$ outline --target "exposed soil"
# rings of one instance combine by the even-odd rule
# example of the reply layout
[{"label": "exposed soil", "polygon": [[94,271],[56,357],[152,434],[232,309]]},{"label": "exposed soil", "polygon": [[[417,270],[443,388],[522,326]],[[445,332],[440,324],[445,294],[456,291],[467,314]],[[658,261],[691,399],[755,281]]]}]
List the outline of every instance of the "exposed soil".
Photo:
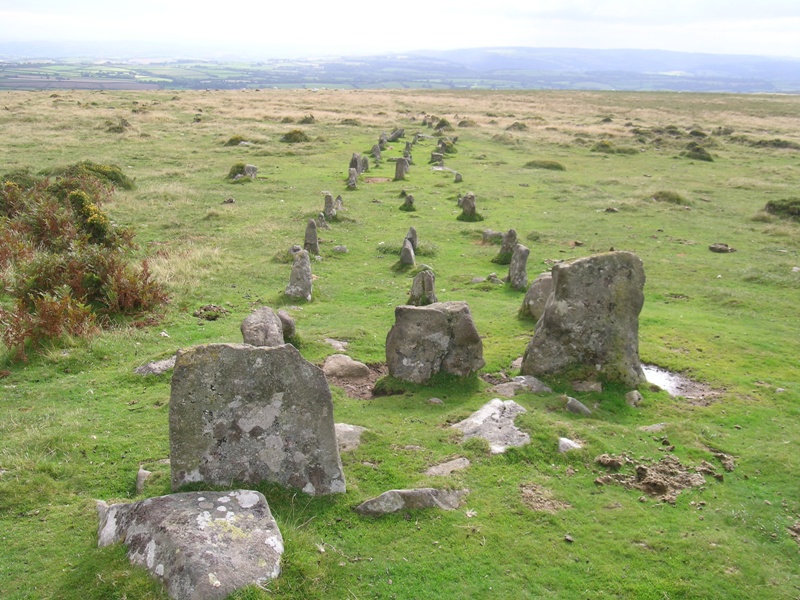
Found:
[{"label": "exposed soil", "polygon": [[329,383],[343,389],[348,397],[359,399],[369,399],[373,398],[373,390],[376,380],[388,374],[388,367],[383,363],[368,365],[371,374],[367,377],[356,379],[349,379],[334,377],[328,377]]},{"label": "exposed soil", "polygon": [[790,536],[794,538],[796,542],[800,545],[800,521],[796,521],[794,525],[787,527]]},{"label": "exposed soil", "polygon": [[534,483],[522,483],[520,489],[523,503],[533,510],[552,513],[572,507],[570,504],[553,498],[552,492]]},{"label": "exposed soil", "polygon": [[602,454],[595,459],[596,463],[616,471],[628,467],[632,468],[635,473],[629,474],[620,472],[601,476],[594,480],[597,485],[619,484],[628,489],[636,489],[656,498],[660,501],[674,504],[677,497],[684,489],[704,486],[706,482],[705,475],[711,476],[721,481],[724,475],[717,473],[715,466],[705,461],[695,467],[684,466],[674,455],[667,455],[655,464],[647,464],[633,460],[626,455],[614,455]]}]

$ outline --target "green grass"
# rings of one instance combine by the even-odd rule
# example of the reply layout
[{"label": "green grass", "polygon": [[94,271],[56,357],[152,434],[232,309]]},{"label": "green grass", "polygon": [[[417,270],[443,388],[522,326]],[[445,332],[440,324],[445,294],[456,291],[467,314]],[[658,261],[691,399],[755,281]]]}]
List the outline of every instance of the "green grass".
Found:
[{"label": "green grass", "polygon": [[[746,145],[715,135],[714,162],[679,159],[690,132],[728,128],[751,139],[799,140],[800,97],[784,96],[532,92],[360,91],[244,91],[223,92],[59,92],[58,104],[45,93],[4,92],[0,157],[5,172],[37,173],[82,160],[119,167],[136,183],[103,206],[117,224],[135,228],[139,251],[173,296],[163,321],[151,327],[108,331],[88,341],[64,340],[22,364],[0,355],[0,597],[14,599],[166,599],[166,592],[129,563],[121,546],[97,549],[94,499],[125,501],[169,493],[168,446],[169,375],[140,379],[132,369],[195,344],[240,341],[240,321],[257,305],[285,308],[296,320],[300,353],[317,364],[334,351],[323,338],[346,339],[350,356],[368,363],[381,362],[395,306],[406,302],[414,272],[393,270],[400,243],[411,225],[419,234],[418,261],[434,269],[439,300],[467,300],[483,339],[487,374],[505,370],[524,350],[535,324],[516,318],[524,294],[470,280],[503,270],[492,262],[499,248],[480,242],[483,229],[518,231],[531,251],[527,269],[531,280],[553,262],[615,249],[634,251],[644,262],[647,280],[640,324],[641,359],[683,373],[723,391],[709,407],[642,387],[644,401],[638,410],[624,404],[625,390],[611,387],[600,393],[573,393],[567,382],[551,381],[553,395],[515,397],[528,411],[517,422],[532,435],[532,444],[496,457],[447,428],[492,398],[481,379],[440,379],[430,386],[403,386],[400,394],[356,401],[334,387],[335,420],[368,427],[362,447],[342,456],[349,492],[323,499],[262,485],[286,541],[283,575],[266,590],[248,589],[233,595],[238,599],[294,598],[797,598],[800,593],[799,547],[786,530],[798,517],[800,334],[796,308],[800,282],[800,227],[794,220],[752,219],[769,202],[796,196],[800,172],[792,145]],[[735,455],[737,470],[679,497],[675,506],[639,501],[641,493],[593,483],[601,471],[592,460],[603,452],[661,459],[663,434],[683,463],[716,462],[711,449]],[[371,166],[358,190],[346,190],[347,161],[354,151],[367,152],[385,129],[420,130],[421,113],[479,126],[459,129],[458,151],[447,164],[464,175],[464,185],[416,163],[404,182],[393,182],[394,164]],[[346,211],[320,235],[323,261],[314,263],[314,300],[297,308],[282,296],[292,265],[274,258],[302,240],[307,220],[322,211],[324,190],[343,195]],[[422,511],[370,520],[353,513],[353,506],[390,488],[428,485],[470,488],[464,509],[452,512]],[[550,515],[523,505],[520,485],[540,485],[572,507]],[[425,468],[456,456],[468,456],[473,466],[446,479],[426,477]],[[461,223],[455,199],[474,191],[484,222]],[[257,165],[260,179],[232,187],[223,178],[235,163]],[[314,114],[303,130],[314,143],[282,144],[288,125]],[[563,392],[594,408],[586,419],[561,411]],[[636,157],[590,152],[605,139],[618,149],[636,144]],[[568,172],[527,167],[531,154],[569,165]],[[585,449],[573,454],[557,454],[558,436],[582,440]],[[134,493],[139,464],[157,473],[140,497]],[[209,303],[231,312],[211,322],[191,314]],[[124,117],[131,124],[122,134],[107,134],[104,122]],[[402,189],[415,196],[415,213],[397,210]],[[726,242],[739,252],[719,256],[707,250],[713,242]],[[414,153],[423,157],[436,148],[436,139],[422,139]],[[234,131],[259,144],[225,147]],[[668,422],[665,434],[642,433],[638,426]],[[647,132],[640,146],[626,121]],[[402,155],[402,142],[383,152],[386,158]],[[505,132],[515,121],[527,123],[526,131]],[[598,115],[611,115],[613,122],[598,124]],[[331,252],[342,243],[348,254]]]}]

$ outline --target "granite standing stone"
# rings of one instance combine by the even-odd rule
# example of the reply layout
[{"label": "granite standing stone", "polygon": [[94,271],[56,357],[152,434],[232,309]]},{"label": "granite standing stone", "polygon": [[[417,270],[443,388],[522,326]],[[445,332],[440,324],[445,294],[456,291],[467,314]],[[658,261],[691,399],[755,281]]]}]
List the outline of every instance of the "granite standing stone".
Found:
[{"label": "granite standing stone", "polygon": [[552,292],[553,286],[552,274],[548,272],[539,275],[530,285],[527,291],[520,310],[521,315],[530,315],[537,322],[543,313],[547,300]]},{"label": "granite standing stone", "polygon": [[[418,246],[418,235],[416,230],[413,226],[409,228],[405,238],[410,241],[413,249],[416,253]],[[407,198],[411,197],[413,202],[413,196],[409,195],[405,197]]]},{"label": "granite standing stone", "polygon": [[319,255],[320,251],[318,238],[317,225],[315,219],[309,219],[305,232],[304,241],[304,249],[314,255]]},{"label": "granite standing stone", "polygon": [[429,270],[420,271],[414,278],[411,287],[409,299],[407,304],[417,306],[423,306],[432,304],[438,302],[435,289],[435,274]]},{"label": "granite standing stone", "polygon": [[285,290],[285,295],[291,298],[311,301],[313,288],[312,283],[312,279],[311,266],[309,254],[305,249],[298,252],[294,253],[293,264],[289,283]]},{"label": "granite standing stone", "polygon": [[415,265],[415,254],[413,246],[410,240],[407,238],[404,240],[400,255],[399,263],[402,265],[412,266]]},{"label": "granite standing stone", "polygon": [[284,335],[282,319],[275,312],[271,307],[263,306],[254,311],[244,319],[240,327],[244,343],[255,346],[278,346],[284,344]]},{"label": "granite standing stone", "polygon": [[509,267],[508,282],[513,289],[524,292],[528,289],[527,265],[527,261],[530,251],[526,246],[518,243],[515,247]]},{"label": "granite standing stone", "polygon": [[293,346],[257,347],[241,344],[210,344],[179,352],[172,383],[169,418],[170,450],[173,490],[188,483],[203,482],[213,485],[228,486],[235,482],[251,484],[273,482],[315,495],[345,492],[345,481],[337,446],[330,389],[322,370],[305,360]]}]

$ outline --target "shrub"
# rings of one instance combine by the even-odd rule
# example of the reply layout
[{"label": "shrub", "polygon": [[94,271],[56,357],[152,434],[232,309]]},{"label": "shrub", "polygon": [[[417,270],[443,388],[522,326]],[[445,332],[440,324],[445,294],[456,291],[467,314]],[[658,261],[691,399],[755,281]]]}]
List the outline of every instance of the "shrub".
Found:
[{"label": "shrub", "polygon": [[523,123],[519,122],[514,122],[505,129],[508,131],[527,131],[528,129],[527,125]]},{"label": "shrub", "polygon": [[112,121],[106,121],[106,131],[110,133],[124,133],[126,129],[130,128],[130,124],[125,118],[119,118],[116,122]]},{"label": "shrub", "polygon": [[686,150],[679,155],[683,157],[702,161],[713,162],[713,159],[709,152],[703,147],[695,142],[691,142],[686,146]]},{"label": "shrub", "polygon": [[288,132],[281,137],[281,141],[285,143],[295,143],[310,142],[310,137],[301,130],[296,129]]},{"label": "shrub", "polygon": [[452,131],[453,127],[449,121],[445,118],[441,118],[438,122],[434,128],[437,131]]},{"label": "shrub", "polygon": [[294,123],[295,122],[294,118],[293,118],[289,116],[285,116],[287,117],[283,117],[280,122],[286,124]]},{"label": "shrub", "polygon": [[246,141],[244,137],[240,135],[234,135],[223,145],[227,147],[233,146],[237,146]]},{"label": "shrub", "polygon": [[659,202],[664,202],[679,205],[689,205],[690,203],[687,199],[677,192],[672,191],[662,190],[654,193],[650,198],[651,200]]},{"label": "shrub", "polygon": [[769,201],[765,206],[764,211],[775,216],[796,220],[800,220],[800,198],[795,197],[786,199]]},{"label": "shrub", "polygon": [[10,172],[4,175],[0,179],[0,181],[14,183],[22,189],[28,189],[34,186],[40,179],[31,173],[29,168],[22,168]]},{"label": "shrub", "polygon": [[[125,174],[119,166],[111,164],[99,164],[88,161],[82,161],[71,165],[43,171],[44,175],[54,176],[60,178],[56,183],[65,183],[67,179],[84,178],[88,177],[97,179],[102,183],[126,190],[130,190],[134,188],[134,181]],[[94,185],[90,182],[82,182],[79,186],[90,185]]]},{"label": "shrub", "polygon": [[309,114],[300,119],[299,124],[314,124],[316,120],[315,121],[315,117],[311,114]]},{"label": "shrub", "polygon": [[459,153],[455,145],[451,140],[442,138],[438,144],[438,150],[444,154],[454,154]]},{"label": "shrub", "polygon": [[566,170],[564,166],[560,163],[556,161],[550,160],[532,160],[524,164],[524,168],[564,171]]},{"label": "shrub", "polygon": [[478,125],[474,120],[468,119],[464,119],[459,122],[457,126],[460,128],[466,128],[477,127]]}]

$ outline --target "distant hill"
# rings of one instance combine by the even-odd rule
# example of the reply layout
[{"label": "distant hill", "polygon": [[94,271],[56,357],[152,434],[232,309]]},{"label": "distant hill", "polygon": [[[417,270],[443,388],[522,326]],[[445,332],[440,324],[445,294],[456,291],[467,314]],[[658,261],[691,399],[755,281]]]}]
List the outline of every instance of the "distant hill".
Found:
[{"label": "distant hill", "polygon": [[241,56],[230,55],[208,59],[208,53],[197,49],[194,55],[174,47],[152,48],[137,55],[138,47],[130,43],[107,46],[80,44],[70,46],[0,43],[0,89],[32,89],[68,87],[119,89],[143,87],[232,89],[250,87],[317,87],[479,89],[578,89],[591,90],[800,93],[800,58],[690,53],[653,50],[601,50],[515,47],[497,48],[472,48],[446,51],[426,50],[374,56],[344,56],[296,59],[279,58],[242,60]]}]

